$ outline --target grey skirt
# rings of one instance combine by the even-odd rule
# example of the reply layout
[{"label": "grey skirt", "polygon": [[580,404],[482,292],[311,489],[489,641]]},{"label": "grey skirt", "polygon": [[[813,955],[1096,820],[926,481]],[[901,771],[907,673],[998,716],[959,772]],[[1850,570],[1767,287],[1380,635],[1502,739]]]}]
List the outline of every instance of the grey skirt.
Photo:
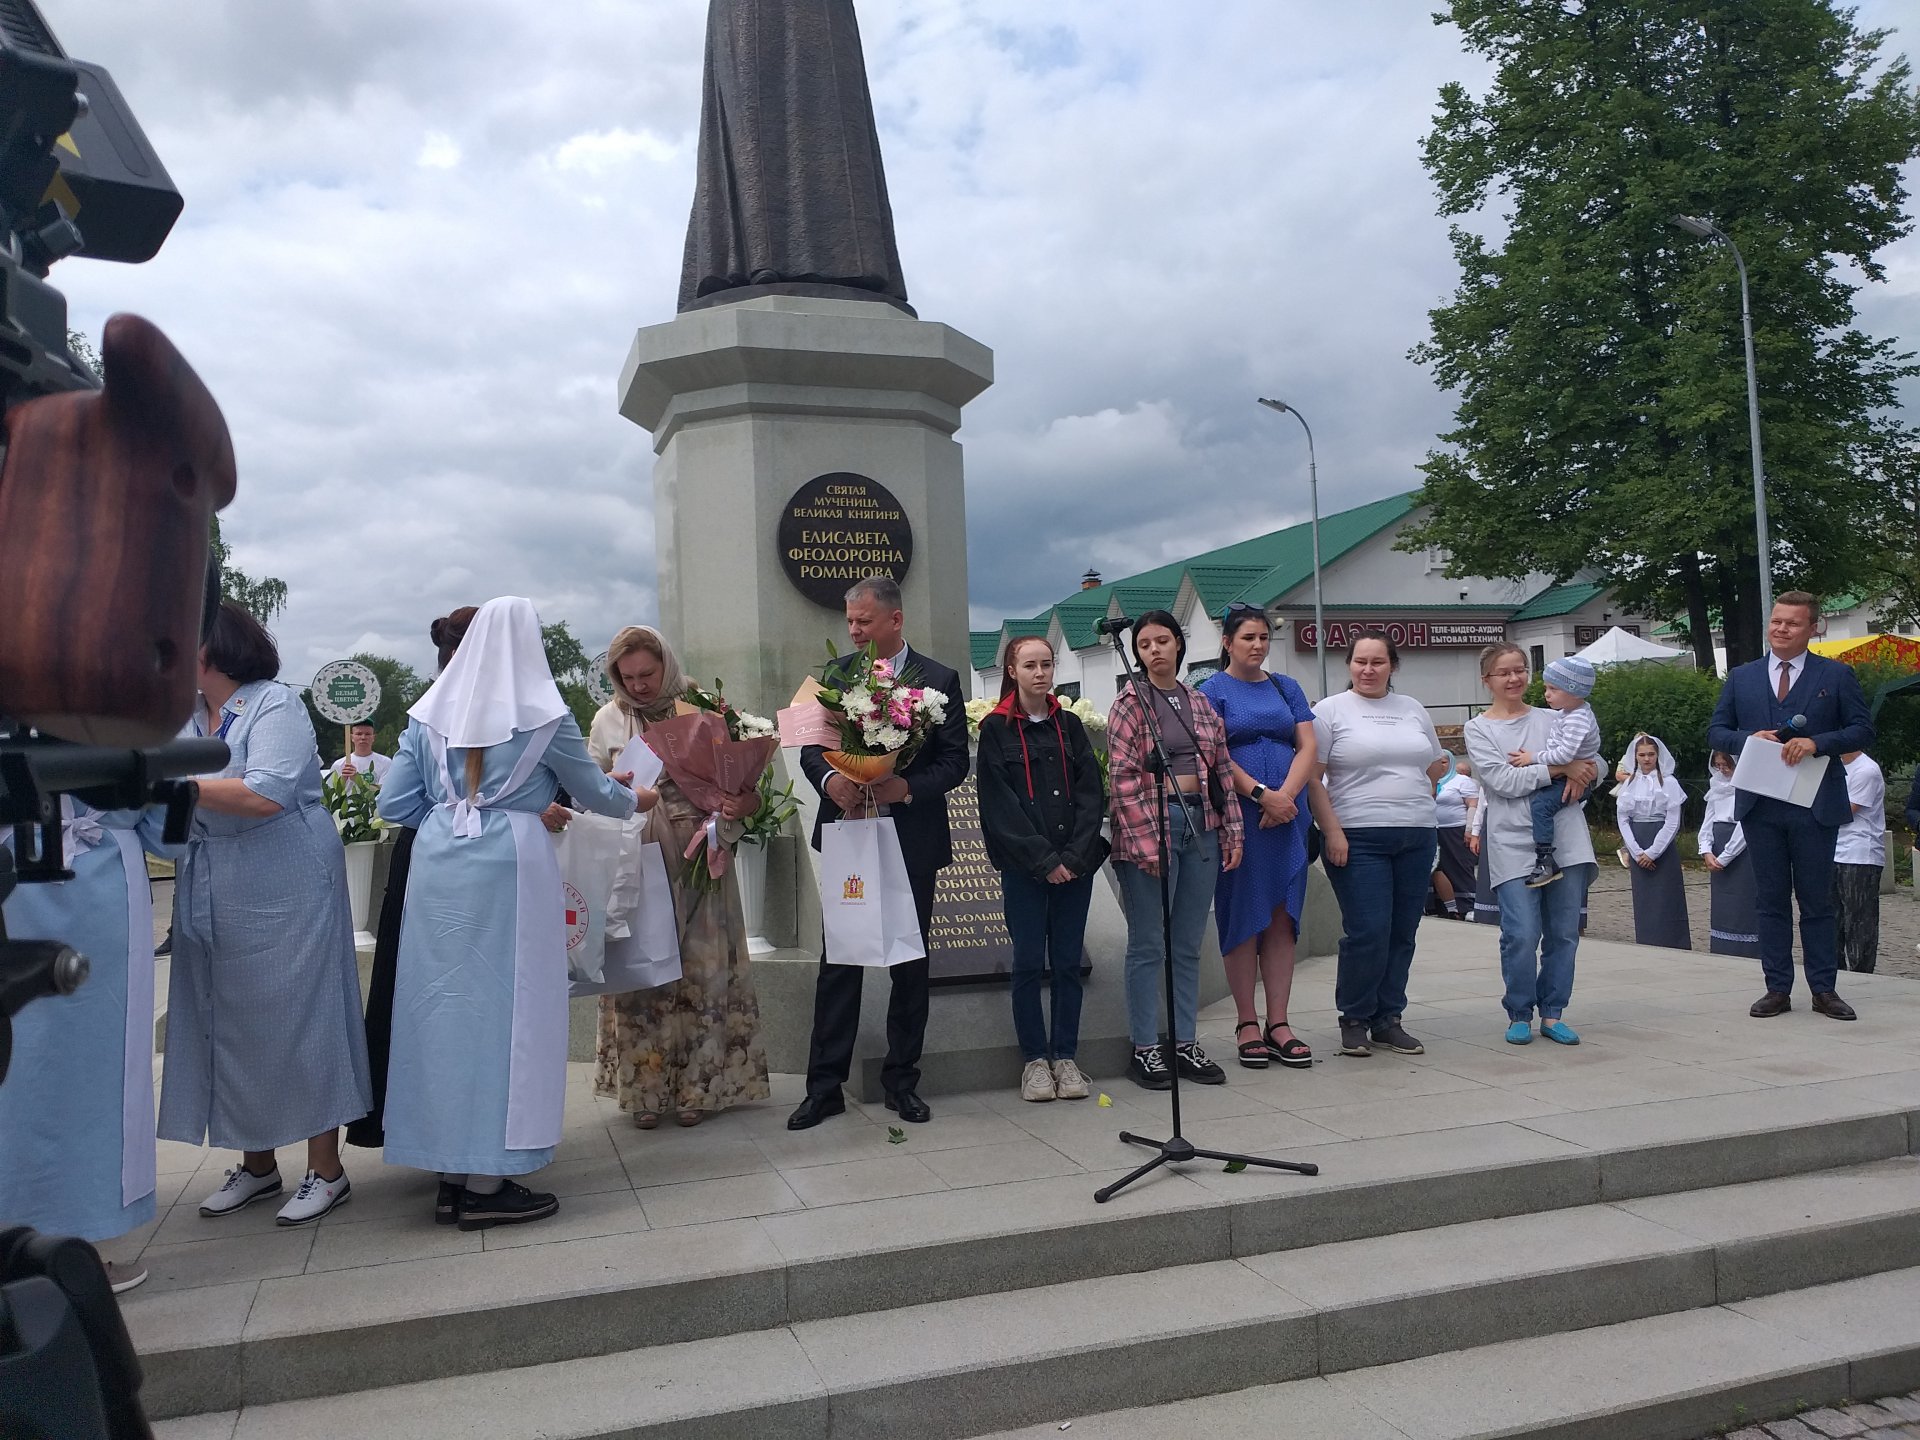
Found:
[{"label": "grey skirt", "polygon": [[[1750,857],[1744,852],[1734,858],[1726,869],[1710,872],[1710,949],[1712,953],[1758,959],[1759,947],[1756,920],[1757,891]],[[1735,821],[1715,822],[1712,840],[1715,853],[1727,844],[1735,827]]]},{"label": "grey skirt", "polygon": [[[1685,950],[1691,950],[1690,927],[1679,853],[1671,844],[1650,870],[1631,860],[1630,864],[1636,943]],[[1656,839],[1662,827],[1661,822],[1636,820],[1630,822],[1636,841],[1644,849]]]}]

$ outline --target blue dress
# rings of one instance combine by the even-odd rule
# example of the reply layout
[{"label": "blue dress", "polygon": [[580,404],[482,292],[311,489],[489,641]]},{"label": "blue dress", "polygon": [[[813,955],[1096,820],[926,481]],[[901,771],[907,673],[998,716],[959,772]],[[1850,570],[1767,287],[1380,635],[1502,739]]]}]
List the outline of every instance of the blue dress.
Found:
[{"label": "blue dress", "polygon": [[[1215,918],[1223,953],[1265,931],[1277,909],[1285,908],[1297,936],[1307,887],[1306,835],[1309,818],[1303,795],[1295,819],[1284,826],[1259,829],[1259,805],[1239,796],[1245,833],[1244,857],[1236,870],[1221,872],[1216,887]],[[1296,724],[1312,725],[1312,708],[1300,685],[1285,675],[1253,682],[1240,680],[1223,670],[1207,677],[1198,687],[1225,722],[1231,760],[1264,786],[1275,788],[1284,783],[1296,755],[1293,742]]]},{"label": "blue dress", "polygon": [[378,812],[391,822],[416,827],[397,961],[385,1113],[385,1159],[390,1163],[443,1173],[500,1176],[526,1174],[549,1163],[560,1136],[565,1091],[568,983],[563,891],[553,842],[538,818],[564,786],[578,806],[624,819],[634,809],[633,793],[609,779],[589,756],[577,723],[568,715],[540,730],[521,732],[485,751],[478,806],[465,806],[465,749],[442,749],[431,729],[410,721],[379,795]]},{"label": "blue dress", "polygon": [[160,813],[96,812],[67,799],[75,818],[69,827],[65,859],[75,878],[64,883],[20,885],[4,905],[7,932],[14,939],[54,939],[72,945],[91,961],[88,980],[72,995],[34,1000],[13,1019],[12,1067],[0,1089],[0,1226],[19,1224],[97,1242],[123,1235],[154,1218],[156,1161],[153,1127],[153,1002],[152,909],[143,853],[171,854],[160,842]]},{"label": "blue dress", "polygon": [[[158,1133],[162,1138],[258,1153],[303,1140],[357,1119],[370,1110],[370,1086],[343,845],[321,797],[321,772],[312,723],[296,691],[274,680],[243,684],[224,704],[215,732],[228,743],[232,760],[218,778],[241,778],[251,791],[283,807],[267,818],[219,814],[201,805],[178,873],[165,1057]],[[188,733],[204,734],[198,716]]]}]

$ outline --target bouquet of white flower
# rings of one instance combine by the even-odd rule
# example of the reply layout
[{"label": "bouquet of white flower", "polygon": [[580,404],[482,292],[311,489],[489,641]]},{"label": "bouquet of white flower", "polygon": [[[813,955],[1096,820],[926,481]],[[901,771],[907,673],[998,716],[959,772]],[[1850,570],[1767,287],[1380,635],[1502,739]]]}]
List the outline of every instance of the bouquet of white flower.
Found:
[{"label": "bouquet of white flower", "polygon": [[871,645],[843,666],[828,665],[814,699],[826,712],[838,734],[840,744],[824,753],[829,764],[857,784],[868,785],[910,761],[933,730],[944,721],[946,700],[942,691],[914,684],[918,677],[911,666],[898,673],[891,661],[879,659]]}]

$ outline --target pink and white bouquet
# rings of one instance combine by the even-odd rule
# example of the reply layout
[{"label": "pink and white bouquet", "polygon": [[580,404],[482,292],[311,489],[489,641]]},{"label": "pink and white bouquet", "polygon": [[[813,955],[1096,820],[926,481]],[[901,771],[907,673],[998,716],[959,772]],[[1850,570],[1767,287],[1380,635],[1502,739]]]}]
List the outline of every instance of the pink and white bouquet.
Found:
[{"label": "pink and white bouquet", "polygon": [[743,828],[739,822],[727,820],[722,813],[725,801],[758,794],[761,779],[780,743],[769,721],[734,710],[719,699],[717,684],[714,693],[691,688],[681,697],[692,710],[647,726],[645,741],[691,804],[706,812],[706,821],[694,832],[683,853],[683,882],[698,893],[715,889],[729,865]]},{"label": "pink and white bouquet", "polygon": [[877,656],[871,645],[845,662],[829,662],[811,696],[780,712],[780,728],[784,744],[823,744],[827,762],[848,779],[866,788],[908,763],[946,716],[946,697],[939,689],[917,685],[918,675],[910,663],[903,669]]}]

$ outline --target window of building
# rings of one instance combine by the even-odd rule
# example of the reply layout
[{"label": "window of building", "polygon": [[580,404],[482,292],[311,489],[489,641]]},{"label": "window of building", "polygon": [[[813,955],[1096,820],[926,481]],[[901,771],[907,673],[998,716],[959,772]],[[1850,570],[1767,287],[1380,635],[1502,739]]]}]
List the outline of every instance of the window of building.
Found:
[{"label": "window of building", "polygon": [[1543,673],[1545,664],[1544,645],[1536,644],[1530,647],[1530,663],[1533,674],[1537,676]]},{"label": "window of building", "polygon": [[1074,700],[1081,697],[1081,682],[1076,681],[1059,684],[1054,687],[1054,695],[1063,700]]}]

